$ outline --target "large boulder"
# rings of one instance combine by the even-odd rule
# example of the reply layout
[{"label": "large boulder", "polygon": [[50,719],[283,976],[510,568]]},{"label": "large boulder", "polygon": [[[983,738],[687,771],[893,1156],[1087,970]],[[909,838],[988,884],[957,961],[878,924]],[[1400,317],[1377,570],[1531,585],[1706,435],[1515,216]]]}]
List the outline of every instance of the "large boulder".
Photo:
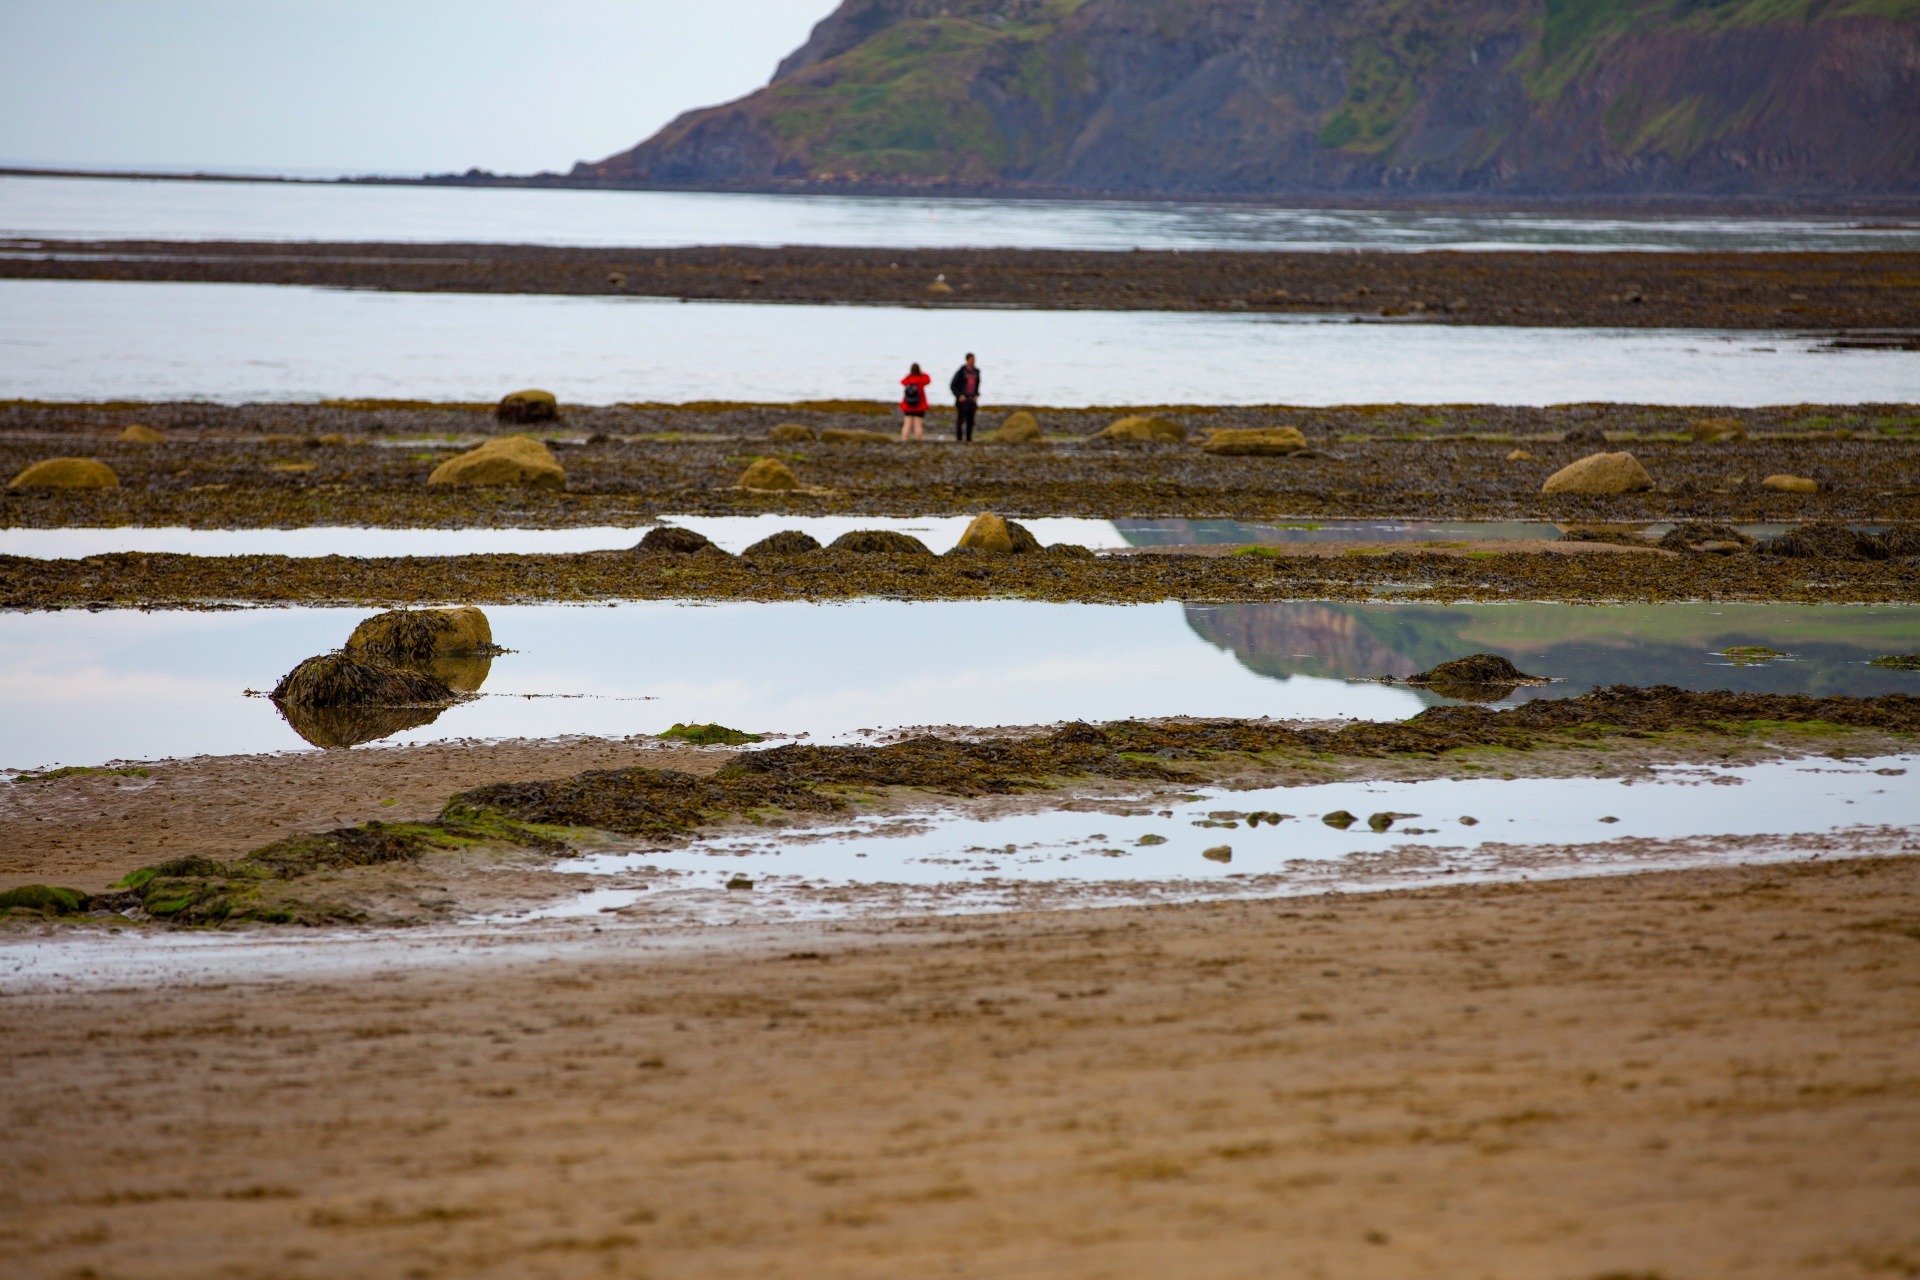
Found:
[{"label": "large boulder", "polygon": [[776,459],[760,458],[750,465],[739,481],[739,487],[750,490],[765,491],[789,491],[801,488],[799,479],[784,463]]},{"label": "large boulder", "polygon": [[1201,447],[1207,453],[1224,456],[1283,456],[1301,452],[1309,447],[1302,431],[1292,427],[1256,429],[1226,429],[1213,432]]},{"label": "large boulder", "polygon": [[168,438],[161,432],[145,424],[130,424],[118,435],[118,440],[123,443],[144,444],[159,444],[166,443]]},{"label": "large boulder", "polygon": [[526,436],[506,436],[491,439],[477,448],[441,463],[429,476],[428,484],[439,486],[516,486],[557,489],[565,488],[565,471],[543,443]]},{"label": "large boulder", "polygon": [[822,429],[819,433],[820,442],[832,444],[889,444],[897,442],[897,437],[888,433],[868,430],[830,427]]},{"label": "large boulder", "polygon": [[9,487],[15,489],[105,489],[119,487],[118,477],[106,464],[91,458],[54,458],[32,464],[13,478]]},{"label": "large boulder", "polygon": [[798,530],[782,530],[747,547],[742,555],[749,558],[770,555],[795,555],[812,553],[821,550],[821,544],[811,536]]},{"label": "large boulder", "polygon": [[1092,437],[1096,439],[1132,442],[1166,442],[1177,443],[1185,440],[1187,433],[1185,426],[1167,419],[1150,415],[1132,415],[1117,420]]},{"label": "large boulder", "polygon": [[1592,454],[1560,469],[1547,478],[1542,488],[1542,494],[1612,495],[1645,490],[1653,487],[1653,480],[1633,454],[1627,452]]},{"label": "large boulder", "polygon": [[345,654],[362,661],[417,669],[437,658],[485,654],[495,651],[488,617],[479,608],[467,606],[443,609],[393,610],[365,619],[355,629],[346,643]]},{"label": "large boulder", "polygon": [[1033,413],[1022,410],[1008,415],[994,432],[983,438],[994,443],[1025,443],[1041,439],[1041,428]]},{"label": "large boulder", "polygon": [[715,554],[725,556],[725,552],[704,535],[692,530],[674,526],[659,526],[650,530],[635,548],[636,552],[644,554]]},{"label": "large boulder", "polygon": [[931,551],[920,540],[909,535],[887,530],[856,530],[842,535],[830,545],[830,549],[865,554],[889,554],[932,555]]},{"label": "large boulder", "polygon": [[767,433],[766,438],[771,442],[787,443],[798,442],[812,442],[819,438],[814,429],[803,424],[783,423],[772,427]]},{"label": "large boulder", "polygon": [[1042,550],[1038,541],[1028,530],[1018,524],[991,513],[983,513],[975,518],[963,533],[957,544],[960,548],[998,553],[1027,553]]},{"label": "large boulder", "polygon": [[499,421],[515,424],[530,424],[556,421],[558,414],[557,400],[553,394],[543,390],[530,389],[510,393],[496,405],[495,416]]}]

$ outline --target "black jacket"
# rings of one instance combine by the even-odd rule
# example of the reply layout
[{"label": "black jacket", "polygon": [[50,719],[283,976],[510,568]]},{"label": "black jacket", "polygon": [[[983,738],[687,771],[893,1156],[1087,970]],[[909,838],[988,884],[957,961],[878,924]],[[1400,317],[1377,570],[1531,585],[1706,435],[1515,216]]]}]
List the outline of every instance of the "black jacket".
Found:
[{"label": "black jacket", "polygon": [[950,390],[956,399],[968,398],[969,394],[966,389],[966,382],[970,375],[973,382],[972,398],[978,398],[981,385],[981,371],[977,366],[971,369],[963,364],[955,373],[950,383]]}]

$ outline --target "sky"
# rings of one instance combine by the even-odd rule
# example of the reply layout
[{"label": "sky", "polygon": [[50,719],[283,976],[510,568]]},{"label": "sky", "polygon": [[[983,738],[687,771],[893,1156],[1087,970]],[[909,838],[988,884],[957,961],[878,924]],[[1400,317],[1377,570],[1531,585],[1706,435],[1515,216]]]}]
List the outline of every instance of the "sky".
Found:
[{"label": "sky", "polygon": [[0,46],[7,58],[0,81],[0,164],[301,174],[449,172],[476,167],[506,173],[561,169],[631,147],[684,110],[730,100],[766,82],[780,59],[797,47],[837,0],[0,0]]}]

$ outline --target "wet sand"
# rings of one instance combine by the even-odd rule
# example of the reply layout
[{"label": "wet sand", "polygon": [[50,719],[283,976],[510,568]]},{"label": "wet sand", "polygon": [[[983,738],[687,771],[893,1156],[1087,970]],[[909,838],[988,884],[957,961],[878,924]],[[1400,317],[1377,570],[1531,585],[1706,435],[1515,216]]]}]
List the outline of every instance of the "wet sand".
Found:
[{"label": "wet sand", "polygon": [[1905,330],[1867,340],[1909,350],[1920,335],[1920,255],[1902,252],[1359,252],[930,250],[799,247],[778,248],[584,249],[516,245],[0,240],[0,278],[132,280],[316,285],[422,292],[618,295],[777,302],[1121,310],[1241,311],[1402,317],[1447,324],[1743,329]]},{"label": "wet sand", "polygon": [[1381,895],[791,929],[669,945],[629,931],[470,958],[252,980],[88,983],[0,999],[0,1062],[9,1099],[0,1259],[17,1276],[805,1276],[1614,1277],[1896,1277],[1920,1267],[1920,1038],[1920,860],[1898,858]]}]

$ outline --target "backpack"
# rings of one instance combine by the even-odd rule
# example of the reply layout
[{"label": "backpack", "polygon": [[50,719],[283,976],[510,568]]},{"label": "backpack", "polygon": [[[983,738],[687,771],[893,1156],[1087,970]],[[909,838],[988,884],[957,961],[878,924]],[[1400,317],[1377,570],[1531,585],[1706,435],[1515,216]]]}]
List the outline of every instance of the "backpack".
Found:
[{"label": "backpack", "polygon": [[905,389],[903,403],[907,406],[916,409],[923,407],[925,403],[924,395],[921,387],[910,383]]}]

